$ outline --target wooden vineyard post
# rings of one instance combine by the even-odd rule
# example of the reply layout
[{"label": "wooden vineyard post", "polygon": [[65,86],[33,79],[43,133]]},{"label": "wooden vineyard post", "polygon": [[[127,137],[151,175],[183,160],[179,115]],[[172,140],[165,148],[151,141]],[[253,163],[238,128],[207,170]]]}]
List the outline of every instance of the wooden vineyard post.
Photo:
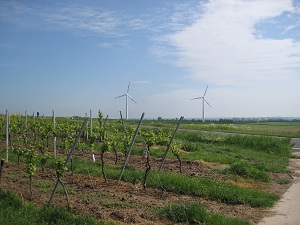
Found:
[{"label": "wooden vineyard post", "polygon": [[[86,134],[86,139],[88,142],[89,138],[89,133],[87,129]],[[88,118],[87,113],[85,113],[86,118]]]},{"label": "wooden vineyard post", "polygon": [[104,121],[103,127],[107,126],[106,125],[107,119],[108,119],[108,115],[107,115]]},{"label": "wooden vineyard post", "polygon": [[9,138],[9,113],[7,109],[6,112],[6,160],[8,163],[8,152]]},{"label": "wooden vineyard post", "polygon": [[144,176],[143,186],[144,190],[146,187],[146,183],[148,175],[151,169],[150,160],[150,148],[148,144],[146,144],[146,148],[145,152],[146,151],[144,156],[146,159],[146,168]]},{"label": "wooden vineyard post", "polygon": [[126,155],[126,159],[125,160],[120,174],[118,180],[117,184],[119,184],[119,183],[121,179],[127,163],[129,159],[130,154],[136,138],[137,134],[139,130],[139,128],[143,119],[145,113],[143,113],[141,117],[137,127],[134,135],[132,139],[131,144],[128,151]]},{"label": "wooden vineyard post", "polygon": [[106,135],[106,124],[108,117],[108,116],[107,114],[102,127],[101,141],[105,140],[107,138]]},{"label": "wooden vineyard post", "polygon": [[92,110],[90,108],[90,134],[92,134]]},{"label": "wooden vineyard post", "polygon": [[1,186],[2,173],[5,161],[4,159],[1,159],[0,168],[0,184]]},{"label": "wooden vineyard post", "polygon": [[24,143],[26,147],[27,145],[27,138],[28,134],[27,121],[27,112],[25,109],[25,132],[24,136],[25,134],[24,139]]},{"label": "wooden vineyard post", "polygon": [[[78,134],[74,142],[71,150],[68,155],[65,163],[64,166],[67,167],[68,163],[70,160],[74,151],[78,141],[83,132],[88,120],[88,118],[86,117],[79,132],[78,133]],[[60,179],[61,178],[58,178],[54,188],[51,196],[49,200],[48,204],[51,204],[52,201],[56,191],[59,183],[61,182]]]},{"label": "wooden vineyard post", "polygon": [[56,130],[55,125],[55,111],[54,110],[52,111],[53,117],[53,126],[54,136],[53,145],[54,155],[54,159],[56,159],[56,132],[55,128]]},{"label": "wooden vineyard post", "polygon": [[120,117],[122,125],[123,129],[124,127],[124,123],[122,115],[122,112],[120,110]]},{"label": "wooden vineyard post", "polygon": [[174,139],[176,133],[178,129],[180,124],[184,117],[182,116],[181,116],[175,129],[172,137],[169,144],[166,149],[164,156],[163,156],[161,164],[159,168],[159,172],[162,168],[164,163],[169,150],[171,146]]}]

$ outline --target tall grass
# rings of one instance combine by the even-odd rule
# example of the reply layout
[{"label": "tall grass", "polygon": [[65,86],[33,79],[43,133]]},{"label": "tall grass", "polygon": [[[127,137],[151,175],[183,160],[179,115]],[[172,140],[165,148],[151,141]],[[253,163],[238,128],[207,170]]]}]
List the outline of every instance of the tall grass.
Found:
[{"label": "tall grass", "polygon": [[239,146],[242,148],[246,148],[269,153],[281,155],[290,155],[291,151],[290,138],[278,138],[262,136],[230,135],[211,134],[196,132],[182,131],[177,134],[176,138],[180,139],[182,141],[191,145],[191,143],[197,143],[212,144],[210,143],[219,144],[223,144],[235,146]]},{"label": "tall grass", "polygon": [[265,152],[273,154],[282,155],[288,155],[288,157],[291,153],[290,141],[289,138],[276,138],[261,136],[245,136],[235,135],[225,136],[223,143],[224,142],[225,144],[238,145],[242,147]]},{"label": "tall grass", "polygon": [[291,155],[291,147],[289,138],[276,138],[260,136],[251,136],[231,135],[227,136],[214,134],[206,134],[198,132],[194,132],[180,131],[176,137],[178,139],[183,143],[183,148],[189,154],[182,154],[181,157],[191,160],[199,160],[223,163],[226,164],[231,164],[242,160],[248,162],[257,169],[270,172],[286,172],[286,168],[288,163],[288,159]]},{"label": "tall grass", "polygon": [[90,225],[112,225],[115,223],[101,221],[97,221],[91,217],[86,215],[75,215],[65,209],[61,207],[54,207],[45,205],[39,208],[34,206],[31,204],[22,201],[20,197],[12,193],[3,191],[4,190],[0,189],[0,224],[11,225],[49,225],[53,224],[58,225],[83,225],[81,224]]}]

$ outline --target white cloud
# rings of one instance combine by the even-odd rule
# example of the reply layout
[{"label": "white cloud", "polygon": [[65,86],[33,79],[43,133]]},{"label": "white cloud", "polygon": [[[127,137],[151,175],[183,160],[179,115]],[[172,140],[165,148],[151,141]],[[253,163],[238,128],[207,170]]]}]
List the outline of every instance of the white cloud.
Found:
[{"label": "white cloud", "polygon": [[19,2],[9,1],[11,2],[0,2],[0,18],[4,21],[16,24],[23,27],[29,28],[40,29],[65,30],[77,33],[83,35],[90,35],[95,34],[106,35],[116,37],[120,37],[125,35],[123,26],[135,28],[143,23],[137,20],[129,21],[128,17],[121,15],[114,11],[107,10],[99,7],[95,8],[82,5],[58,3],[53,3],[50,7],[42,4],[34,3],[27,4]]},{"label": "white cloud", "polygon": [[65,6],[62,6],[62,8],[57,8],[56,10],[52,10],[42,9],[45,10],[41,13],[45,21],[48,25],[56,27],[59,29],[67,29],[72,30],[78,32],[84,32],[98,34],[105,34],[118,36],[123,34],[116,32],[116,31],[121,22],[114,13],[114,12],[102,9],[95,9],[88,7],[76,5],[69,5]]},{"label": "white cloud", "polygon": [[118,47],[129,48],[129,41],[125,39],[124,40],[118,41],[102,42],[97,44],[98,47],[103,48],[113,48]]},{"label": "white cloud", "polygon": [[280,0],[282,1],[274,1],[271,5],[269,0],[261,1],[240,1],[236,0],[224,1],[220,0],[218,1],[211,1],[203,5],[204,11],[202,15],[192,24],[185,27],[184,29],[162,37],[163,43],[170,45],[167,52],[163,49],[159,49],[156,55],[168,55],[173,59],[176,66],[188,69],[192,77],[207,80],[205,81],[223,85],[234,84],[247,84],[251,83],[284,80],[288,79],[291,80],[298,76],[300,65],[300,43],[290,39],[286,39],[278,40],[267,38],[258,37],[255,25],[270,18],[279,16],[284,12],[294,10],[292,6],[292,1]]}]

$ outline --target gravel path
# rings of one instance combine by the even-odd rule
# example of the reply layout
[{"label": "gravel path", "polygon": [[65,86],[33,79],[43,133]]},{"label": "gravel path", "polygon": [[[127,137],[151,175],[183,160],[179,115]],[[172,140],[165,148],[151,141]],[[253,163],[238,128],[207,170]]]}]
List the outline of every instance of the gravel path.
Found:
[{"label": "gravel path", "polygon": [[[300,225],[300,213],[299,215],[300,206],[300,159],[290,159],[290,166],[293,171],[299,175],[299,176],[295,177],[291,186],[277,203],[271,210],[270,213],[271,213],[269,217],[265,217],[258,225]],[[296,144],[293,146],[294,154],[296,155],[300,155],[300,138],[292,138],[291,141],[292,144]]]}]

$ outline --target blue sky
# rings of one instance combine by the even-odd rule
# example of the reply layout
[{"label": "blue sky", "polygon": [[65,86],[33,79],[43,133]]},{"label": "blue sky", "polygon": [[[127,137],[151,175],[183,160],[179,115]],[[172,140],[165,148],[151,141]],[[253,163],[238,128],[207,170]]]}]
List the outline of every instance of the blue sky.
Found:
[{"label": "blue sky", "polygon": [[6,108],[12,113],[27,111],[31,114],[38,111],[42,114],[51,115],[53,109],[58,116],[75,115],[84,116],[91,108],[94,116],[99,109],[111,118],[119,118],[119,110],[125,115],[125,98],[114,98],[126,93],[129,80],[131,83],[129,94],[138,104],[129,101],[129,118],[139,118],[144,111],[146,118],[176,118],[182,115],[186,118],[202,118],[202,101],[190,99],[202,96],[207,86],[206,99],[212,107],[205,105],[205,117],[250,117],[279,116],[300,117],[300,0],[217,0],[205,1],[155,0],[147,1],[135,0],[121,1],[111,0],[59,1],[1,0],[0,5],[0,113],[5,113]]}]

